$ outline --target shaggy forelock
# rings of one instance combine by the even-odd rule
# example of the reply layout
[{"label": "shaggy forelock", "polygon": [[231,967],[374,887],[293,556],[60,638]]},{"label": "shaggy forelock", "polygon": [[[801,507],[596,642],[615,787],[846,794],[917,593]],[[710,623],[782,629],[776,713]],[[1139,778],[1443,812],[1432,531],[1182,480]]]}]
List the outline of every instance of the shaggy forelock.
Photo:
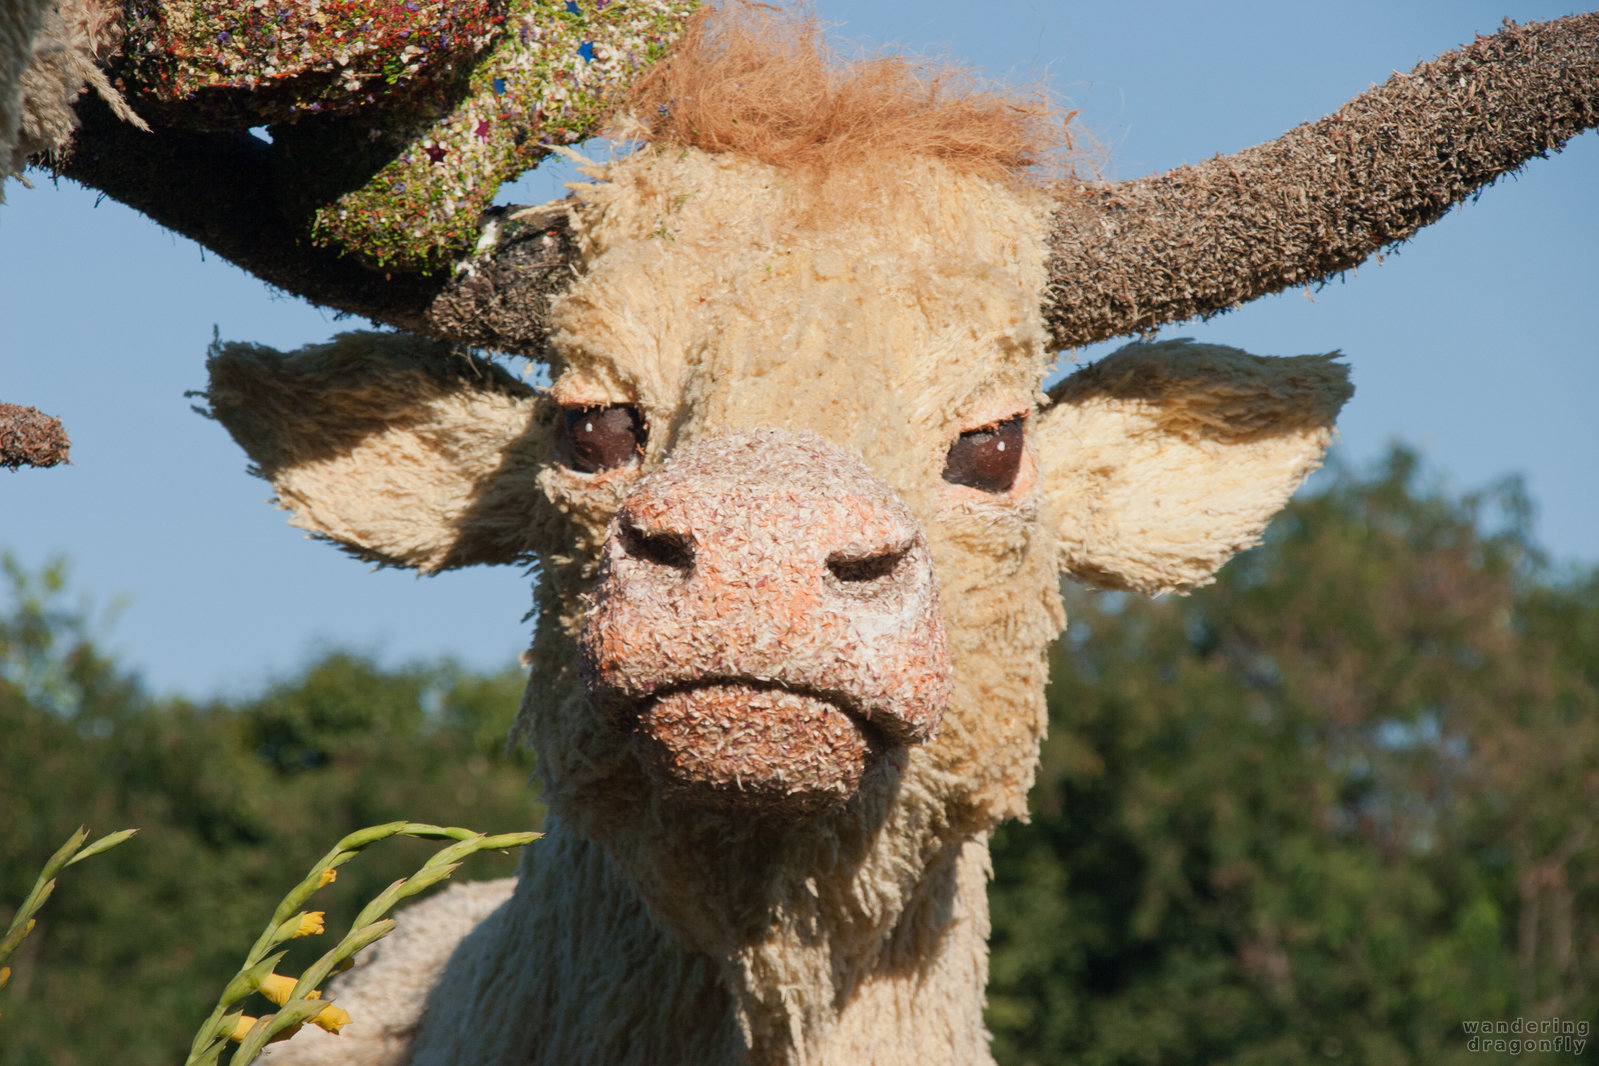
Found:
[{"label": "shaggy forelock", "polygon": [[1041,91],[1028,92],[986,85],[968,69],[946,63],[887,55],[842,62],[829,46],[816,17],[752,3],[728,2],[696,14],[668,60],[657,65],[634,86],[628,103],[650,140],[682,144],[707,151],[739,153],[776,166],[807,171],[820,176],[865,164],[890,170],[896,157],[916,155],[936,157],[959,171],[1005,182],[1058,177],[1070,171],[1071,138],[1065,132],[1064,116]]}]

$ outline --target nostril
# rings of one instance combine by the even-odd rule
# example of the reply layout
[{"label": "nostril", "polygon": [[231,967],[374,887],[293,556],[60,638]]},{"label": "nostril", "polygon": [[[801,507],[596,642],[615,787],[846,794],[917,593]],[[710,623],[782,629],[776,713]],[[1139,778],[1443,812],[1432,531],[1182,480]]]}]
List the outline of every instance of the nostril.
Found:
[{"label": "nostril", "polygon": [[836,552],[828,557],[826,565],[834,577],[844,583],[865,583],[877,581],[890,576],[909,552],[909,545],[868,555],[854,555],[844,552]]},{"label": "nostril", "polygon": [[686,571],[692,569],[694,558],[694,548],[691,540],[685,535],[669,531],[647,532],[628,524],[622,524],[620,528],[620,544],[626,554],[638,560],[677,570]]}]

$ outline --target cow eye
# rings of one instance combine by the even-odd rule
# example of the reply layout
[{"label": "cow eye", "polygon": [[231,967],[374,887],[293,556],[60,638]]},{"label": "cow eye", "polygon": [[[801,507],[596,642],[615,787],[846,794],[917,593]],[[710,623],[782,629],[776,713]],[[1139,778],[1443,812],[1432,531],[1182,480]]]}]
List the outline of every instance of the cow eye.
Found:
[{"label": "cow eye", "polygon": [[1023,416],[1017,416],[994,425],[962,433],[949,448],[943,475],[944,481],[996,494],[1009,491],[1019,471],[1023,452]]},{"label": "cow eye", "polygon": [[564,412],[566,435],[570,457],[568,466],[579,472],[592,473],[615,469],[628,463],[642,453],[647,436],[647,427],[640,412],[633,405],[615,405],[607,407],[568,407]]}]

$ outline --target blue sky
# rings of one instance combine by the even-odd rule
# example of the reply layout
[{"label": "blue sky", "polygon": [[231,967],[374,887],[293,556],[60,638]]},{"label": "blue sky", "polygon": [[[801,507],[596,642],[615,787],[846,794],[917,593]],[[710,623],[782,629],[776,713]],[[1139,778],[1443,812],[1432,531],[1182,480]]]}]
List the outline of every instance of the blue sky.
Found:
[{"label": "blue sky", "polygon": [[[425,578],[368,568],[288,528],[221,428],[191,413],[183,392],[203,386],[203,351],[212,334],[294,348],[355,325],[278,293],[119,205],[35,174],[35,189],[8,182],[0,223],[0,396],[63,416],[74,438],[74,467],[0,475],[0,546],[34,567],[60,553],[72,560],[76,588],[100,602],[125,602],[109,642],[160,691],[245,693],[330,645],[369,651],[389,662],[446,653],[478,667],[508,664],[527,643],[528,580],[508,567]],[[1591,132],[1443,219],[1386,261],[1312,293],[1288,292],[1209,322],[1163,330],[1272,355],[1341,349],[1349,357],[1358,391],[1341,423],[1345,456],[1366,462],[1396,438],[1418,446],[1449,486],[1466,489],[1520,472],[1538,505],[1538,533],[1559,558],[1599,564],[1599,421],[1590,413],[1599,389],[1599,136]],[[1571,6],[1515,0],[1414,3],[1122,3],[1114,6],[1035,3],[821,3],[814,6],[841,39],[955,57],[999,79],[1045,80],[1104,146],[1110,178],[1130,178],[1247,147],[1330,111],[1371,84],[1514,18],[1521,21],[1570,13]],[[504,198],[531,203],[559,195],[559,172],[528,177]],[[1112,346],[1075,353],[1091,359]]]}]

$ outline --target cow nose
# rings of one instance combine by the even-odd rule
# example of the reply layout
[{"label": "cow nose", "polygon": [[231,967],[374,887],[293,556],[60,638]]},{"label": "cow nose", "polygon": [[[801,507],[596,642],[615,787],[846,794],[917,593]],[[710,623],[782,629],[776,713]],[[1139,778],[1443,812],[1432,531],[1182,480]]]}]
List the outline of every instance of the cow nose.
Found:
[{"label": "cow nose", "polygon": [[752,627],[751,640],[767,641],[789,628],[831,624],[824,616],[835,601],[846,609],[899,613],[931,587],[932,575],[920,526],[896,494],[854,459],[823,442],[769,432],[727,438],[684,453],[647,480],[623,504],[606,547],[607,583],[633,586],[627,594],[694,600],[706,623],[715,618]]},{"label": "cow nose", "polygon": [[737,676],[800,687],[856,685],[871,693],[914,669],[948,670],[915,645],[943,643],[930,555],[919,524],[899,496],[855,458],[819,438],[765,429],[726,436],[686,449],[644,480],[623,503],[606,541],[603,573],[597,593],[600,619],[649,646],[640,653],[665,671]]},{"label": "cow nose", "polygon": [[[745,781],[762,779],[762,762],[778,765],[777,746],[801,753],[818,744],[830,751],[914,744],[929,738],[949,703],[951,670],[930,552],[920,524],[897,494],[857,459],[817,436],[756,429],[707,440],[679,452],[644,479],[622,503],[605,542],[600,576],[581,637],[585,679],[596,705],[626,729],[632,723],[671,722],[674,761],[698,760],[692,744],[733,745],[758,737],[746,765],[713,771]],[[818,781],[816,766],[809,765],[797,778]]]}]

